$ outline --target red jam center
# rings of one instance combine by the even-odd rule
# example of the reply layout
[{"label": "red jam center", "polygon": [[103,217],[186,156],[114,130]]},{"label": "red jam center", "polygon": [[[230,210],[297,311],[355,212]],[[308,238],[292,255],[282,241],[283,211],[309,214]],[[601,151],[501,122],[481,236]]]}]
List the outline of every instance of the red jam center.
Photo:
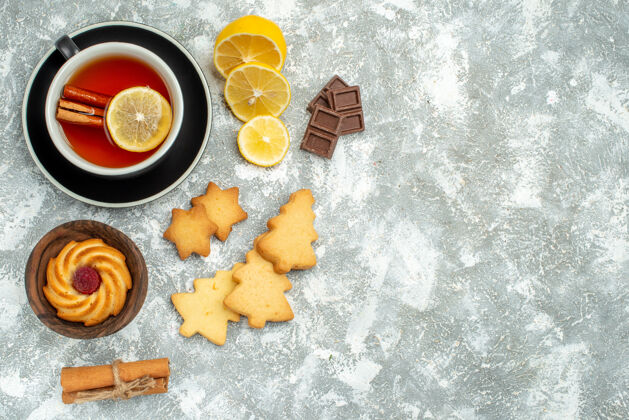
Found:
[{"label": "red jam center", "polygon": [[99,287],[101,283],[101,279],[99,274],[94,268],[87,266],[78,268],[74,273],[73,278],[73,287],[78,291],[83,294],[88,295],[95,292]]}]

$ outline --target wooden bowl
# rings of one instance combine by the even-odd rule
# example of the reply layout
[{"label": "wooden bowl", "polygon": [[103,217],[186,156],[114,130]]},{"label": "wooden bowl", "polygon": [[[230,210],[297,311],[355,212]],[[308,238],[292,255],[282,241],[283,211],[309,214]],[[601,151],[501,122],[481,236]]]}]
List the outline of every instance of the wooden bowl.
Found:
[{"label": "wooden bowl", "polygon": [[[146,296],[148,285],[148,271],[143,257],[140,251],[133,241],[117,229],[97,221],[85,220],[79,220],[62,224],[44,235],[34,248],[27,262],[25,273],[25,284],[27,296],[31,307],[39,319],[52,330],[62,335],[73,338],[84,339],[103,337],[117,332],[133,320],[142,306]],[[49,259],[56,257],[65,245],[72,240],[77,241],[82,241],[90,238],[100,238],[107,244],[117,249],[125,255],[128,268],[132,278],[132,288],[128,291],[124,307],[117,316],[111,316],[101,323],[87,328],[83,323],[66,321],[57,317],[55,308],[49,303],[42,290],[46,283],[46,269]]]}]

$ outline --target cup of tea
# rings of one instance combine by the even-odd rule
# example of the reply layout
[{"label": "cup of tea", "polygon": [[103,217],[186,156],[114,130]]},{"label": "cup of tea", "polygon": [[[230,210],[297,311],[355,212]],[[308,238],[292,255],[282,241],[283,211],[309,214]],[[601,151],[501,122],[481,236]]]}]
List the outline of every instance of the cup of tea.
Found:
[{"label": "cup of tea", "polygon": [[[120,178],[138,175],[150,168],[166,155],[176,139],[182,124],[184,108],[183,95],[176,76],[167,64],[153,52],[135,44],[120,42],[106,42],[80,50],[67,35],[56,41],[56,47],[67,60],[61,67],[53,79],[47,94],[45,106],[45,120],[47,129],[55,147],[67,160],[77,167],[92,174],[104,177]],[[147,133],[156,133],[156,137],[149,137],[156,144],[150,151],[121,144],[120,138],[133,139]],[[132,98],[141,98],[146,91],[149,99],[159,98],[160,102],[138,99],[143,106],[137,112]],[[120,92],[127,93],[137,86],[133,93],[117,101],[113,99]],[[123,122],[112,127],[111,120]],[[127,116],[130,122],[128,126],[123,125]],[[110,116],[114,112],[117,119]]]}]

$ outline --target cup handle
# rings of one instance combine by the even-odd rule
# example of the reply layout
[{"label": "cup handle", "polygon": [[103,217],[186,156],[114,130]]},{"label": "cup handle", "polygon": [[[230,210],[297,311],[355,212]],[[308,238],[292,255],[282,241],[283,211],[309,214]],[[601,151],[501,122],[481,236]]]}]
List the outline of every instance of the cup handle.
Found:
[{"label": "cup handle", "polygon": [[55,42],[55,46],[59,52],[63,55],[63,57],[67,60],[73,56],[80,52],[80,49],[68,35],[64,35]]}]

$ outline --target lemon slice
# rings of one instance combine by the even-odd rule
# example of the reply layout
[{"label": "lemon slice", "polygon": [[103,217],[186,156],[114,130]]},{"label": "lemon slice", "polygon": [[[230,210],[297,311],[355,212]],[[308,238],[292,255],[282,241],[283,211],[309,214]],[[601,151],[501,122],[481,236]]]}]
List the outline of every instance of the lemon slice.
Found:
[{"label": "lemon slice", "polygon": [[133,152],[143,152],[151,150],[161,144],[170,131],[172,120],[172,111],[169,103],[159,92],[147,87],[133,87],[124,90],[115,95],[107,107],[106,122],[109,133],[113,141],[122,149]]},{"label": "lemon slice", "polygon": [[287,129],[281,120],[275,117],[267,115],[263,115],[252,119],[241,127],[238,134],[238,145],[241,155],[248,161],[259,166],[267,167],[272,166],[278,163],[283,159],[287,152],[290,144],[290,137]]},{"label": "lemon slice", "polygon": [[280,71],[283,65],[286,55],[286,44],[282,32],[276,24],[269,20],[258,16],[248,15],[240,18],[230,23],[221,31],[216,40],[214,48],[214,65],[225,79],[233,69],[242,63],[255,62],[265,63]]},{"label": "lemon slice", "polygon": [[246,63],[235,68],[228,76],[224,90],[224,96],[227,103],[236,117],[244,122],[248,122],[251,118],[261,115],[271,115],[277,117],[281,115],[289,104],[291,96],[289,84],[285,77],[271,66],[261,63]]}]

